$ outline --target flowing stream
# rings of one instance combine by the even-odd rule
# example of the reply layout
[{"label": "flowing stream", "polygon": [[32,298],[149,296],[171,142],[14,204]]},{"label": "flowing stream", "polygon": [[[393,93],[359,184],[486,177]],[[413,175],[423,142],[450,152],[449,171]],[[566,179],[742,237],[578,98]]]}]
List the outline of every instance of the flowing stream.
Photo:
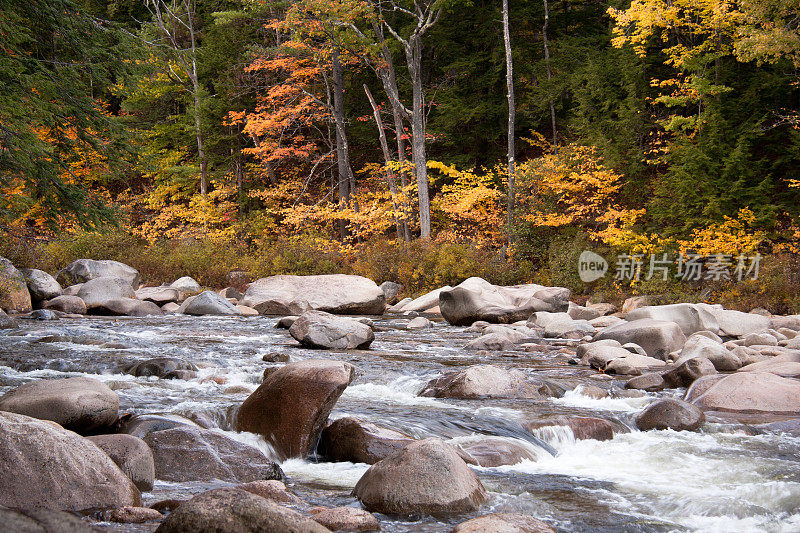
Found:
[{"label": "flowing stream", "polygon": [[[448,531],[457,523],[488,512],[522,512],[543,519],[561,531],[620,531],[643,532],[690,531],[800,532],[800,437],[757,433],[744,426],[707,423],[702,432],[636,431],[632,418],[657,395],[613,396],[625,384],[583,367],[567,365],[569,353],[497,352],[489,355],[466,351],[461,347],[477,335],[440,323],[428,330],[405,331],[406,319],[373,316],[378,330],[370,350],[342,352],[303,349],[283,330],[274,329],[275,318],[195,317],[178,315],[155,318],[82,318],[48,322],[22,321],[20,330],[0,330],[0,394],[29,380],[87,375],[102,380],[120,395],[121,412],[181,414],[270,452],[262,438],[230,431],[231,412],[260,384],[265,368],[283,363],[264,363],[264,356],[287,354],[292,362],[309,358],[332,358],[351,362],[358,373],[335,406],[331,418],[353,416],[421,438],[434,436],[460,443],[482,436],[512,439],[527,446],[537,459],[495,468],[475,468],[492,497],[479,513],[449,517],[379,517],[383,531]],[[456,400],[427,398],[416,395],[428,380],[449,369],[482,363],[533,371],[561,383],[569,392],[554,400]],[[282,464],[288,487],[311,505],[359,505],[349,493],[369,465],[348,463],[330,463],[291,459]],[[522,422],[561,416],[593,416],[611,420],[617,430],[612,441],[576,440],[568,428],[556,425],[528,432]],[[197,378],[187,381],[134,377],[121,372],[129,363],[162,356],[182,357],[200,367]],[[146,505],[168,498],[183,499],[223,483],[170,483],[157,481],[154,491],[142,494]],[[593,399],[579,392],[588,384],[613,390],[610,398]],[[103,525],[111,531],[152,531],[155,525]]]}]

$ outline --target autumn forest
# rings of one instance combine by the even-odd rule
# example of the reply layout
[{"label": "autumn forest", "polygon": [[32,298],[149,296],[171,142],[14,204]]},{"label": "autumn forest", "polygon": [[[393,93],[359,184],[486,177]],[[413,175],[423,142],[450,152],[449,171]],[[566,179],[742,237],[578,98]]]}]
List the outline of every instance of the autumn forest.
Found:
[{"label": "autumn forest", "polygon": [[[0,254],[24,265],[57,268],[78,257],[112,258],[134,265],[152,282],[166,281],[179,270],[210,286],[231,269],[259,274],[348,272],[402,283],[410,295],[477,274],[495,283],[536,282],[570,287],[578,295],[647,292],[685,301],[714,297],[736,307],[769,306],[773,312],[800,311],[800,268],[794,259],[800,245],[800,3],[787,0],[415,0],[0,0]],[[692,254],[708,257],[764,256],[759,280],[604,279],[583,284],[575,271],[581,250],[592,250],[605,257]]]}]

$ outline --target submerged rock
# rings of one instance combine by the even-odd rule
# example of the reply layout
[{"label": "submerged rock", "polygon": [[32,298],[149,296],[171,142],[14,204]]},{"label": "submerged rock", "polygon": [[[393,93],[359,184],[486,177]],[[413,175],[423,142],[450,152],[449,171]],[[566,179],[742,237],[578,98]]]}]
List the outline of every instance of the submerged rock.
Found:
[{"label": "submerged rock", "polygon": [[477,465],[484,467],[494,467],[506,465],[513,465],[525,460],[535,460],[536,456],[531,450],[520,442],[505,438],[497,437],[487,437],[477,440],[458,444],[462,451],[472,458]]},{"label": "submerged rock", "polygon": [[367,510],[387,514],[425,513],[430,514],[471,512],[477,509],[487,498],[486,490],[476,475],[467,465],[452,446],[439,439],[430,438],[409,444],[399,452],[371,466],[356,484],[353,493]]},{"label": "submerged rock", "polygon": [[244,402],[237,413],[236,430],[253,432],[264,436],[282,457],[304,457],[312,453],[332,409],[339,397],[355,376],[355,368],[349,363],[330,360],[312,359],[288,364],[271,373],[256,390]]},{"label": "submerged rock", "polygon": [[198,369],[195,365],[182,359],[171,357],[159,357],[137,363],[127,369],[126,372],[135,376],[140,377],[156,376],[162,378],[174,378],[179,376],[175,371],[188,371],[193,372]]}]

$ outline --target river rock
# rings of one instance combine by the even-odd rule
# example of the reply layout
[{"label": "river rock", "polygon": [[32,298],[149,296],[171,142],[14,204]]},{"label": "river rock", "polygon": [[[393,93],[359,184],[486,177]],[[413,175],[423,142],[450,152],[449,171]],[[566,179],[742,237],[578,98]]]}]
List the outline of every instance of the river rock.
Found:
[{"label": "river rock", "polygon": [[105,260],[78,259],[63,269],[57,274],[56,278],[62,286],[66,286],[83,283],[96,278],[107,277],[122,279],[126,281],[131,287],[138,288],[140,281],[139,272],[135,269],[118,261]]},{"label": "river rock", "polygon": [[86,304],[88,311],[102,306],[108,301],[123,298],[135,299],[135,293],[129,282],[125,279],[112,277],[96,277],[84,283],[79,290],[77,294]]},{"label": "river rock", "polygon": [[477,350],[498,351],[513,350],[517,348],[516,344],[512,338],[518,338],[521,342],[522,336],[497,333],[490,333],[481,336],[468,342],[464,347],[467,350]]},{"label": "river rock", "polygon": [[400,432],[350,417],[345,417],[337,420],[328,425],[322,432],[318,447],[318,452],[329,460],[334,461],[347,461],[357,463],[373,464],[397,452],[415,439]]},{"label": "river rock", "polygon": [[519,441],[498,437],[486,437],[479,440],[458,444],[462,451],[472,458],[476,464],[482,467],[496,467],[506,465],[513,465],[526,460],[536,460],[536,455],[527,447]]},{"label": "river rock", "polygon": [[726,377],[726,374],[712,374],[697,378],[687,390],[683,400],[687,402],[691,403],[705,393],[714,385]]},{"label": "river rock", "polygon": [[126,434],[109,434],[86,437],[107,454],[136,486],[141,491],[150,491],[153,487],[155,476],[153,453],[149,447],[142,439]]},{"label": "river rock", "polygon": [[318,523],[334,531],[360,532],[363,531],[380,531],[380,526],[376,517],[370,513],[362,509],[351,507],[338,507],[334,508],[312,508],[309,512],[312,519]]},{"label": "river rock", "polygon": [[790,315],[786,316],[776,315],[770,316],[770,328],[776,330],[787,329],[796,332],[800,331],[800,315]]},{"label": "river rock", "polygon": [[28,289],[26,281],[22,273],[6,258],[0,257],[0,309],[24,313],[30,312],[32,308],[31,295]]},{"label": "river rock", "polygon": [[389,514],[425,513],[429,514],[469,512],[476,510],[487,498],[486,491],[477,476],[467,465],[452,446],[439,439],[432,438],[411,443],[400,451],[371,466],[356,484],[353,493],[368,511]]},{"label": "river rock", "polygon": [[152,521],[159,521],[163,519],[164,515],[155,509],[144,507],[126,506],[113,510],[108,519],[112,522],[128,524],[139,524]]},{"label": "river rock", "polygon": [[800,362],[784,361],[776,361],[773,359],[755,363],[746,366],[739,370],[741,372],[768,372],[780,376],[790,378],[800,378]]},{"label": "river rock", "polygon": [[215,292],[207,290],[194,297],[187,298],[179,308],[178,313],[201,316],[241,316],[243,313],[227,300]]},{"label": "river rock", "polygon": [[69,512],[38,508],[33,509],[27,508],[23,510],[0,507],[0,523],[5,531],[11,533],[97,533],[98,529],[93,527],[77,516]]},{"label": "river rock", "polygon": [[526,319],[533,313],[538,311],[561,312],[568,309],[570,293],[569,289],[531,284],[505,287],[493,285],[479,277],[472,277],[453,288],[439,292],[439,307],[444,318],[452,325],[467,326],[478,320],[483,320],[493,323],[511,323]]},{"label": "river rock", "polygon": [[674,322],[679,325],[685,336],[689,336],[698,331],[709,331],[715,333],[719,333],[719,326],[714,316],[706,310],[693,304],[683,303],[666,305],[641,307],[630,312],[625,316],[625,320],[632,321],[642,319],[651,319]]},{"label": "river rock", "polygon": [[603,369],[607,374],[628,375],[640,375],[645,371],[662,367],[667,364],[662,360],[651,357],[629,352],[626,356],[613,359],[607,363]]},{"label": "river rock", "polygon": [[647,392],[657,392],[665,389],[668,385],[668,383],[662,375],[658,373],[646,373],[630,379],[626,382],[625,387],[627,389],[643,390]]},{"label": "river rock", "polygon": [[78,511],[91,508],[115,508],[127,505],[139,505],[141,500],[139,491],[106,454],[89,441],[53,423],[10,412],[0,412],[0,470],[3,474],[0,478],[0,506],[25,508],[43,507],[50,509]]},{"label": "river rock", "polygon": [[61,295],[49,300],[42,301],[42,308],[58,311],[69,314],[78,314],[85,315],[87,312],[87,308],[85,303],[81,298],[77,296]]},{"label": "river rock", "polygon": [[387,281],[382,283],[379,287],[384,294],[386,303],[389,305],[393,305],[397,303],[399,294],[402,292],[403,286],[395,282]]},{"label": "river rock", "polygon": [[751,333],[745,336],[742,340],[742,346],[750,347],[751,346],[778,346],[778,338],[777,338],[771,334],[764,332],[766,333]]},{"label": "river rock", "polygon": [[[763,372],[738,372],[724,377],[715,383],[701,395],[691,402],[704,410],[709,410],[746,413],[763,413],[796,414],[800,413],[800,381]],[[687,398],[691,391],[687,391]]]},{"label": "river rock", "polygon": [[185,360],[173,357],[159,357],[137,363],[127,369],[126,373],[139,377],[144,377],[155,376],[161,378],[171,378],[175,377],[175,371],[197,371],[197,367],[193,364]]},{"label": "river rock", "polygon": [[174,302],[170,302],[168,303],[163,305],[161,308],[164,313],[171,314],[177,314],[180,310],[180,305]]},{"label": "river rock", "polygon": [[610,315],[615,312],[617,308],[614,304],[610,303],[602,302],[596,303],[587,303],[586,307],[593,310],[597,311],[599,313],[599,317]]},{"label": "river rock", "polygon": [[570,318],[552,321],[545,328],[544,337],[549,338],[574,339],[580,339],[588,335],[590,336],[596,333],[595,329],[587,320],[574,320]]},{"label": "river rock", "polygon": [[639,345],[647,352],[648,356],[666,361],[670,353],[681,349],[686,341],[686,337],[678,325],[674,322],[650,319],[640,319],[607,328],[595,335],[594,340],[612,339],[624,344],[632,342]]},{"label": "river rock", "polygon": [[276,502],[281,503],[299,503],[303,501],[295,495],[288,491],[287,487],[282,481],[276,480],[257,480],[235,486],[238,488]]},{"label": "river rock", "polygon": [[415,330],[426,329],[434,327],[434,323],[428,319],[422,316],[411,319],[406,325],[406,330]]},{"label": "river rock", "polygon": [[179,415],[169,414],[164,415],[152,414],[141,414],[139,415],[127,415],[121,418],[119,422],[119,432],[132,435],[142,439],[148,434],[152,432],[161,431],[178,427],[182,427],[199,428],[198,424],[189,419]]},{"label": "river rock", "polygon": [[450,533],[554,533],[557,531],[547,524],[531,516],[517,513],[492,513],[460,523]]},{"label": "river rock", "polygon": [[478,399],[485,398],[517,398],[542,399],[553,395],[550,385],[519,370],[508,370],[491,365],[474,365],[463,369],[447,373],[440,377],[430,381],[419,394],[423,396],[445,398]]},{"label": "river rock", "polygon": [[434,308],[438,308],[439,304],[439,294],[443,291],[453,289],[448,285],[429,292],[417,298],[413,299],[407,298],[388,309],[389,312],[394,313],[422,312],[426,312]]},{"label": "river rock", "polygon": [[567,312],[573,320],[582,320],[589,321],[604,315],[598,309],[591,307],[586,307],[578,305],[572,302],[569,302],[569,307]]},{"label": "river rock", "polygon": [[118,395],[100,381],[86,377],[74,377],[64,379],[38,380],[21,385],[5,393],[0,399],[0,411],[6,411],[55,422],[67,429],[82,433],[87,433],[112,426],[118,418],[119,400]]},{"label": "river rock", "polygon": [[159,306],[152,302],[148,301],[143,301],[133,298],[113,298],[104,301],[100,304],[92,308],[92,314],[99,314],[117,316],[160,316],[165,313]]},{"label": "river rock", "polygon": [[737,337],[743,337],[751,333],[760,333],[765,331],[770,327],[771,319],[761,315],[753,314],[732,310],[726,310],[717,305],[702,304],[694,304],[700,309],[705,310],[716,318],[722,335]]},{"label": "river rock", "polygon": [[661,430],[670,429],[678,431],[696,431],[705,421],[705,416],[702,410],[692,404],[672,398],[663,398],[650,404],[636,417],[635,422],[638,429],[642,431],[647,431],[653,429]]},{"label": "river rock", "polygon": [[149,301],[161,306],[167,303],[176,302],[180,299],[180,294],[177,289],[161,286],[163,287],[143,287],[136,290],[135,293],[136,298],[145,301]]},{"label": "river rock", "polygon": [[718,371],[731,371],[736,370],[742,366],[741,362],[737,356],[723,346],[704,336],[694,335],[688,339],[675,362],[675,366],[679,366],[690,359],[701,358],[709,360]]},{"label": "river rock", "polygon": [[315,348],[344,350],[357,348],[362,349],[367,349],[374,339],[374,333],[369,326],[353,319],[340,317],[321,311],[306,311],[292,325],[289,330],[290,334],[304,346]]},{"label": "river rock", "polygon": [[148,433],[143,439],[153,451],[156,479],[178,482],[216,480],[231,482],[244,482],[269,479],[279,479],[283,477],[280,467],[264,455],[259,449],[235,440],[215,430],[183,427]]},{"label": "river rock", "polygon": [[292,309],[291,305],[296,302],[306,303],[312,309],[337,314],[370,314],[379,315],[384,312],[386,305],[385,294],[372,280],[359,276],[340,274],[303,276],[282,275],[259,279],[250,284],[241,303],[254,308],[265,314],[262,304],[269,302],[278,302],[286,306],[286,310],[277,314],[300,314],[307,309]]},{"label": "river rock", "polygon": [[156,530],[156,533],[246,533],[253,532],[276,533],[280,532],[293,533],[322,533],[331,531],[316,522],[294,511],[269,500],[237,488],[221,488],[202,493],[182,504],[169,515]]},{"label": "river rock", "polygon": [[38,302],[52,299],[62,294],[62,288],[55,278],[46,272],[36,269],[22,269],[21,272],[25,279],[32,300]]},{"label": "river rock", "polygon": [[576,440],[585,440],[589,439],[594,440],[603,441],[612,439],[614,434],[614,427],[612,423],[604,419],[593,417],[563,416],[542,420],[534,420],[526,422],[524,426],[527,430],[532,432],[545,428],[555,426],[560,426],[569,428]]},{"label": "river rock", "polygon": [[260,316],[260,313],[256,310],[247,306],[241,305],[235,305],[236,309],[240,311],[242,316],[247,317],[253,317]]},{"label": "river rock", "polygon": [[683,361],[674,368],[664,373],[663,378],[669,387],[688,387],[695,381],[703,376],[716,374],[717,370],[711,361],[703,357],[694,357]]},{"label": "river rock", "polygon": [[0,329],[13,329],[19,326],[18,325],[15,320],[11,318],[0,308]]},{"label": "river rock", "polygon": [[331,360],[312,359],[288,364],[270,374],[256,390],[244,402],[239,409],[236,421],[237,431],[248,431],[263,435],[282,457],[304,457],[312,453],[332,409],[339,397],[355,376],[355,369],[352,364]]},{"label": "river rock", "polygon": [[200,284],[193,278],[189,276],[184,276],[172,282],[169,287],[177,290],[183,293],[188,294],[195,294],[200,292],[201,288]]}]

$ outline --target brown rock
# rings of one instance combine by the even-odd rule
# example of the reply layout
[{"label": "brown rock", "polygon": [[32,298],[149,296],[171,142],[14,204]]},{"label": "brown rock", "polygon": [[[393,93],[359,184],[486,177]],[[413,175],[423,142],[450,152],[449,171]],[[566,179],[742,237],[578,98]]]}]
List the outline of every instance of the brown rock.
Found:
[{"label": "brown rock", "polygon": [[239,485],[235,487],[244,490],[248,492],[279,503],[300,503],[302,500],[288,491],[284,483],[278,480],[258,480]]},{"label": "brown rock", "polygon": [[22,313],[26,313],[32,310],[31,296],[25,279],[22,273],[6,258],[0,257],[0,308],[9,311],[14,311]]},{"label": "brown rock", "polygon": [[576,440],[582,440],[591,439],[601,441],[613,439],[614,427],[608,420],[591,417],[567,417],[561,416],[552,419],[529,421],[523,425],[530,431],[551,426],[564,426],[571,429]]},{"label": "brown rock", "polygon": [[698,357],[685,360],[673,369],[668,371],[663,374],[663,378],[669,387],[688,387],[698,379],[703,376],[718,374],[712,361],[702,357]]},{"label": "brown rock", "polygon": [[141,507],[126,506],[114,510],[110,516],[110,521],[120,523],[131,523],[136,524],[163,519],[165,517],[161,513],[151,508]]},{"label": "brown rock", "polygon": [[390,514],[426,513],[431,514],[468,512],[476,510],[486,499],[486,491],[478,478],[461,458],[453,447],[438,439],[426,439],[411,443],[397,453],[371,466],[354,487],[353,493],[368,511]]},{"label": "brown rock", "polygon": [[304,457],[312,452],[334,405],[344,390],[354,378],[355,370],[351,364],[332,360],[312,359],[288,364],[269,375],[258,388],[245,401],[240,408],[236,420],[236,426],[239,431],[247,431],[263,435],[282,457]]},{"label": "brown rock", "polygon": [[692,404],[672,398],[663,398],[652,403],[643,410],[635,419],[637,428],[644,432],[653,429],[661,430],[670,429],[678,431],[696,431],[705,421],[705,416],[702,410]]},{"label": "brown rock", "polygon": [[400,432],[385,428],[350,417],[346,417],[337,420],[330,424],[323,430],[318,447],[318,452],[325,457],[333,461],[346,461],[373,464],[397,452],[415,439]]},{"label": "brown rock", "polygon": [[0,506],[0,526],[4,532],[15,533],[97,533],[99,529],[91,526],[80,518],[68,512],[45,509],[7,509]]},{"label": "brown rock", "polygon": [[338,507],[334,508],[315,508],[310,510],[311,518],[315,521],[333,531],[346,531],[350,532],[373,531],[380,531],[380,526],[376,517],[365,510],[351,507]]},{"label": "brown rock", "polygon": [[701,409],[708,410],[747,413],[769,413],[792,414],[800,413],[800,381],[762,372],[737,372],[722,379],[711,387],[701,396],[691,401]]},{"label": "brown rock", "polygon": [[78,314],[85,315],[87,312],[87,308],[85,303],[79,296],[60,295],[50,300],[43,301],[42,308],[72,314]]},{"label": "brown rock", "polygon": [[527,515],[512,513],[491,513],[459,524],[453,529],[451,533],[555,533],[556,530],[547,524],[537,519]]},{"label": "brown rock", "polygon": [[153,487],[155,476],[153,453],[147,444],[140,438],[125,434],[111,434],[86,437],[108,455],[134,484],[142,491],[150,491]]},{"label": "brown rock", "polygon": [[490,398],[524,398],[539,399],[555,395],[550,386],[546,383],[519,370],[508,370],[491,365],[474,365],[463,369],[448,373],[429,382],[419,395],[440,398],[463,398],[467,399]]},{"label": "brown rock", "polygon": [[536,456],[529,449],[519,442],[510,439],[495,437],[487,437],[478,441],[459,444],[459,447],[474,460],[477,465],[484,467],[493,467],[516,464],[524,460],[535,460]]},{"label": "brown rock", "polygon": [[633,378],[627,381],[625,387],[627,389],[643,390],[649,392],[655,392],[663,390],[667,387],[667,383],[662,375],[658,373],[648,373]]}]

